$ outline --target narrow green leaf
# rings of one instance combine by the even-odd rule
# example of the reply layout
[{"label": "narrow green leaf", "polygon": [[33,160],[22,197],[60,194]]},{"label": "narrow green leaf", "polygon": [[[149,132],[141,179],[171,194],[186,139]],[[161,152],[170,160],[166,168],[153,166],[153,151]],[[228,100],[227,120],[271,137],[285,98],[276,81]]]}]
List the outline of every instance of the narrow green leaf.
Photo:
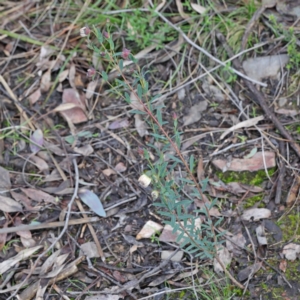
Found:
[{"label": "narrow green leaf", "polygon": [[104,81],[108,81],[108,74],[104,71],[103,70],[101,74]]},{"label": "narrow green leaf", "polygon": [[161,110],[157,110],[156,116],[158,121],[160,125],[163,125],[162,117],[162,113]]},{"label": "narrow green leaf", "polygon": [[194,157],[193,153],[190,157],[189,162],[189,166],[191,173],[193,173],[194,167]]},{"label": "narrow green leaf", "polygon": [[143,90],[141,85],[139,83],[137,86],[137,93],[139,98],[142,99],[143,95]]},{"label": "narrow green leaf", "polygon": [[123,59],[120,59],[119,63],[119,67],[122,72],[123,70]]},{"label": "narrow green leaf", "polygon": [[172,159],[172,160],[177,162],[181,164],[182,164],[182,161],[173,155],[169,154],[168,157],[168,158]]}]

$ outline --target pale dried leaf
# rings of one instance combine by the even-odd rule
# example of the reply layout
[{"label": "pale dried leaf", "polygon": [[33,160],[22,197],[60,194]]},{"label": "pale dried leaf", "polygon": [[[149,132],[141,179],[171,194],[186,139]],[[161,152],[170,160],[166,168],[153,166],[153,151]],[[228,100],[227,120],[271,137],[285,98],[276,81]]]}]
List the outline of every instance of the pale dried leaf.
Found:
[{"label": "pale dried leaf", "polygon": [[249,77],[258,81],[262,81],[263,78],[273,78],[275,79],[278,74],[283,67],[287,64],[289,60],[289,56],[286,54],[280,54],[282,55],[277,55],[260,57],[250,58],[244,61],[243,64],[243,68]]},{"label": "pale dried leaf", "polygon": [[115,169],[116,171],[121,173],[126,171],[127,169],[123,162],[119,162],[115,167]]},{"label": "pale dried leaf", "polygon": [[72,64],[69,70],[69,80],[70,86],[74,89],[76,89],[75,80],[76,68],[74,64]]},{"label": "pale dried leaf", "polygon": [[280,109],[275,109],[275,112],[279,114],[282,114],[288,116],[293,117],[299,114],[300,112],[300,111],[299,111],[295,109],[291,109],[279,108]]},{"label": "pale dried leaf", "polygon": [[44,172],[49,170],[49,166],[45,160],[39,157],[34,155],[35,156],[31,156],[30,158],[36,165],[41,172]]},{"label": "pale dried leaf", "polygon": [[89,208],[99,216],[102,217],[106,217],[106,213],[102,205],[101,201],[97,195],[93,192],[87,189],[83,188],[81,188],[78,193],[79,198],[80,196],[81,201],[85,203]]},{"label": "pale dried leaf", "polygon": [[241,216],[243,220],[248,221],[257,221],[261,219],[266,219],[270,217],[271,216],[271,212],[269,209],[263,208],[250,208],[252,209],[248,209],[243,212],[242,216]]},{"label": "pale dried leaf", "polygon": [[128,119],[118,119],[120,120],[116,120],[111,123],[108,128],[111,129],[116,129],[125,128],[129,126],[129,122]]},{"label": "pale dried leaf", "polygon": [[31,188],[21,188],[21,191],[25,194],[30,198],[38,202],[44,201],[47,203],[53,203],[57,204],[58,202],[58,200],[54,197],[40,190],[38,190]]},{"label": "pale dried leaf", "polygon": [[43,133],[41,129],[37,129],[31,134],[30,139],[30,148],[32,153],[36,153],[41,150],[42,146],[43,146],[44,138]]},{"label": "pale dried leaf", "polygon": [[133,109],[141,111],[145,111],[144,106],[140,101],[140,99],[139,99],[136,91],[132,91],[130,95],[130,105]]},{"label": "pale dried leaf", "polygon": [[35,104],[40,98],[41,96],[41,91],[39,87],[36,91],[31,94],[28,98],[31,105]]},{"label": "pale dried leaf", "polygon": [[194,3],[191,2],[191,7],[197,12],[201,15],[205,13],[206,9],[206,8],[198,4]]},{"label": "pale dried leaf", "polygon": [[170,259],[172,261],[176,262],[180,262],[182,259],[184,252],[182,251],[178,251],[174,256],[170,258],[170,256],[175,252],[173,251],[167,250],[163,250],[161,253],[161,258],[162,260],[166,260]]},{"label": "pale dried leaf", "polygon": [[67,70],[62,71],[59,75],[58,81],[61,83],[62,82],[66,79],[69,73],[69,70],[65,69]]},{"label": "pale dried leaf", "polygon": [[36,241],[32,238],[28,238],[20,237],[21,242],[23,246],[23,247],[27,248],[34,247],[36,245]]},{"label": "pale dried leaf", "polygon": [[46,278],[52,278],[57,276],[65,267],[65,265],[61,265],[63,266],[60,266],[54,269],[50,272],[49,272],[43,276],[41,277]]},{"label": "pale dried leaf", "polygon": [[76,106],[68,110],[60,111],[63,116],[67,121],[68,123],[68,120],[72,122],[72,124],[76,124],[80,123],[85,122],[88,120],[85,110],[85,107],[78,92],[74,89],[65,89],[63,92],[63,97],[62,95],[63,103],[66,104],[73,104]]},{"label": "pale dried leaf", "polygon": [[205,111],[207,109],[208,103],[207,101],[201,101],[201,102],[197,104],[192,106],[189,110],[189,113],[185,116],[183,118],[183,122],[184,122],[183,126],[186,126],[194,123],[200,120],[202,115],[201,116],[201,112]]},{"label": "pale dried leaf", "polygon": [[115,174],[117,173],[113,170],[109,168],[102,171],[102,172],[104,175],[109,177],[110,176],[114,174]]},{"label": "pale dried leaf", "polygon": [[89,242],[82,244],[80,247],[81,250],[83,255],[85,255],[90,258],[100,257],[97,246],[96,246],[95,242]]},{"label": "pale dried leaf", "polygon": [[7,191],[11,189],[11,184],[10,175],[9,171],[4,168],[0,166],[0,191]]},{"label": "pale dried leaf", "polygon": [[164,0],[159,4],[158,4],[155,10],[155,11],[159,11],[165,6],[166,2],[166,0]]},{"label": "pale dried leaf", "polygon": [[61,251],[60,249],[56,251],[49,256],[46,260],[42,266],[40,270],[40,274],[43,275],[45,275],[50,269],[54,264],[57,258]]},{"label": "pale dried leaf", "polygon": [[221,135],[220,139],[222,139],[231,132],[235,131],[236,130],[241,128],[250,127],[256,125],[259,121],[264,120],[264,116],[259,116],[254,118],[253,118],[239,123],[231,127],[227,130]]},{"label": "pale dried leaf", "polygon": [[93,147],[89,144],[85,145],[81,147],[74,147],[74,152],[75,152],[84,156],[88,156],[94,152],[94,151]]},{"label": "pale dried leaf", "polygon": [[282,252],[285,256],[287,260],[295,261],[298,256],[299,256],[300,252],[300,245],[298,244],[292,243],[288,243],[290,244],[285,245]]},{"label": "pale dried leaf", "polygon": [[139,114],[135,114],[135,127],[137,131],[140,136],[140,137],[144,137],[144,136],[149,134],[147,130],[147,127],[145,121],[143,121],[141,115]]},{"label": "pale dried leaf", "polygon": [[[232,260],[232,256],[231,254],[226,247],[222,246],[220,246],[217,252],[218,257],[219,259],[223,264],[226,268],[230,264]],[[224,272],[224,271],[222,267],[219,262],[218,262],[216,258],[214,258],[214,271],[219,274],[220,273]]]},{"label": "pale dried leaf", "polygon": [[65,103],[61,104],[54,109],[53,108],[53,112],[61,112],[75,108],[79,107],[78,104],[70,103]]},{"label": "pale dried leaf", "polygon": [[180,15],[183,19],[188,19],[189,17],[190,16],[186,14],[183,9],[182,1],[180,0],[176,0],[176,3],[178,11]]},{"label": "pale dried leaf", "polygon": [[236,256],[239,256],[242,252],[244,250],[241,250],[245,247],[246,241],[246,240],[242,233],[240,232],[236,234],[233,236],[229,238],[231,239],[226,239],[226,245],[227,249],[231,252]]},{"label": "pale dried leaf", "polygon": [[85,94],[86,99],[89,99],[87,100],[91,99],[94,94],[95,90],[97,86],[98,82],[95,80],[96,81],[92,81],[88,83],[86,91],[86,96]]},{"label": "pale dried leaf", "polygon": [[163,226],[153,221],[150,220],[146,222],[146,223],[138,234],[137,234],[136,238],[137,240],[145,238],[150,238],[151,236],[161,232],[161,231],[163,228]]},{"label": "pale dried leaf", "polygon": [[145,188],[148,187],[151,182],[151,178],[149,177],[145,174],[144,174],[140,176],[138,180],[141,185]]},{"label": "pale dried leaf", "polygon": [[4,212],[18,212],[22,211],[22,207],[19,203],[12,199],[11,198],[0,195],[0,201],[1,205],[0,206],[0,210]]},{"label": "pale dried leaf", "polygon": [[45,72],[42,77],[41,80],[40,86],[40,90],[43,92],[45,92],[49,91],[50,88],[52,83],[51,80],[51,74],[50,70],[46,72]]},{"label": "pale dried leaf", "polygon": [[0,275],[4,274],[5,272],[22,260],[26,259],[29,257],[38,250],[44,246],[40,245],[32,248],[25,249],[19,252],[17,255],[6,260],[1,263],[0,264]]},{"label": "pale dried leaf", "polygon": [[53,54],[55,50],[50,47],[46,45],[43,45],[40,49],[40,60],[42,60],[49,57]]},{"label": "pale dried leaf", "polygon": [[178,100],[182,101],[183,100],[185,99],[186,95],[186,93],[185,88],[182,88],[177,91],[177,96]]}]

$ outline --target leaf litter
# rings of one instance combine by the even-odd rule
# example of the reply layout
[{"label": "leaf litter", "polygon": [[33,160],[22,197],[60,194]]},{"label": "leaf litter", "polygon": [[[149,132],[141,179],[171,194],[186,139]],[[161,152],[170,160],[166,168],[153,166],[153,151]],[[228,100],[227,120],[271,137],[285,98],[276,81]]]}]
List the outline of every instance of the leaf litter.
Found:
[{"label": "leaf litter", "polygon": [[[149,147],[153,142],[152,129],[145,114],[131,114],[129,110],[146,110],[132,91],[130,97],[131,103],[124,109],[119,98],[109,96],[97,74],[92,79],[84,76],[93,63],[96,69],[105,70],[107,62],[95,52],[90,59],[73,54],[66,57],[76,44],[70,38],[60,54],[55,46],[56,42],[49,40],[49,46],[38,46],[41,52],[31,53],[30,44],[38,41],[34,36],[40,36],[45,41],[48,33],[42,25],[31,32],[31,40],[25,42],[22,35],[17,48],[22,57],[35,55],[35,75],[29,67],[26,72],[34,79],[19,88],[13,74],[8,82],[14,88],[12,92],[2,84],[13,100],[26,94],[29,104],[21,102],[32,118],[26,118],[12,101],[4,96],[6,123],[2,123],[3,135],[3,163],[1,167],[1,217],[0,222],[1,274],[4,278],[3,293],[12,293],[8,272],[14,272],[11,282],[18,285],[28,273],[33,283],[17,292],[21,299],[43,298],[50,291],[74,297],[62,288],[65,281],[83,277],[90,284],[100,286],[106,296],[89,296],[85,299],[118,299],[160,291],[162,284],[186,286],[185,278],[200,277],[199,266],[204,262],[196,255],[189,256],[183,251],[173,251],[188,236],[178,228],[185,227],[183,223],[175,222],[175,227],[166,224],[152,203],[161,199],[160,193],[152,189],[157,180],[148,176],[143,150],[149,148],[152,164],[158,164],[157,150]],[[219,178],[219,171],[239,173],[243,171],[254,172],[279,167],[278,160],[289,161],[278,149],[274,140],[280,141],[272,123],[250,99],[253,95],[245,91],[242,80],[238,96],[243,103],[232,105],[228,84],[219,80],[219,84],[210,78],[197,81],[197,87],[183,85],[174,65],[183,62],[181,74],[190,74],[198,55],[196,49],[189,49],[191,60],[184,61],[184,37],[180,34],[178,40],[170,43],[161,51],[152,45],[140,50],[135,56],[144,71],[153,66],[150,73],[151,92],[165,93],[167,80],[174,75],[176,84],[174,98],[163,97],[162,114],[169,132],[176,116],[179,125],[181,148],[186,160],[193,153],[200,157],[195,162],[195,174],[205,189],[205,199],[195,199],[192,187],[182,186],[182,195],[189,204],[188,213],[199,211],[196,227],[200,230],[199,239],[207,239],[203,227],[209,219],[203,212],[209,206],[208,214],[217,225],[216,230],[223,232],[222,243],[217,252],[219,260],[241,282],[257,282],[255,276],[266,266],[247,248],[250,243],[260,256],[259,247],[268,248],[267,255],[278,249],[282,259],[278,261],[279,270],[287,272],[290,261],[297,262],[299,257],[298,245],[292,241],[281,246],[273,245],[273,241],[283,242],[282,226],[274,222],[285,206],[297,205],[298,177],[291,184],[291,175],[284,176],[284,190],[289,196],[281,199],[281,207],[275,207],[264,198],[254,204],[253,197],[274,193],[280,184],[276,172],[261,186],[236,180],[224,183]],[[289,99],[275,109],[285,126],[289,126],[290,117],[296,118],[298,112],[290,107],[289,111],[285,104],[292,102],[282,89],[275,89],[278,80],[286,80],[280,76],[290,62],[289,54],[271,55],[263,50],[261,57],[245,58],[243,65],[247,74],[258,81],[267,80],[267,85],[277,91],[276,97]],[[201,17],[212,9],[192,3],[192,12],[176,0],[177,14],[187,22],[191,22],[191,15]],[[46,228],[52,221],[65,220],[69,206],[72,222],[64,232],[66,239],[55,240],[60,235],[56,227]],[[22,62],[14,53],[14,37],[7,34],[3,50],[11,62]],[[224,269],[216,259],[208,259],[209,268],[219,276],[223,276]],[[88,219],[89,215],[98,215],[97,222],[80,227],[73,221]],[[8,12],[10,19],[3,19],[3,23],[13,25],[14,18],[25,21],[24,16]],[[67,37],[57,23],[52,29],[57,40]],[[78,196],[81,200],[83,208],[71,200],[76,190],[76,181],[79,185]],[[30,226],[12,233],[1,233],[2,228]],[[249,141],[265,135],[266,129],[270,139],[248,145]],[[265,5],[281,12],[287,8],[277,3]],[[45,224],[44,230],[30,230],[31,224]],[[38,257],[53,242],[53,247],[48,256]],[[200,100],[190,99],[191,92],[202,95]],[[163,153],[166,160],[176,153],[173,148],[169,153]],[[222,154],[211,160],[211,154],[225,149]],[[31,268],[29,261],[39,263],[39,269]],[[164,0],[156,10],[168,9]],[[264,88],[262,92],[271,99],[274,95]],[[127,21],[133,32],[137,31],[133,22]],[[72,163],[75,159],[79,170],[78,176]],[[189,180],[188,175],[179,169],[182,178]],[[123,65],[134,68],[134,64],[128,60]],[[31,130],[17,128],[28,123]],[[94,259],[91,267],[85,255]],[[165,141],[160,141],[160,150],[164,149]],[[25,159],[31,162],[22,170]],[[159,83],[151,82],[155,77],[160,79]],[[155,276],[150,272],[158,266]],[[32,21],[28,15],[26,25]],[[144,277],[143,269],[150,273]],[[291,6],[293,15],[298,12]],[[173,25],[176,19],[169,18]],[[30,8],[25,4],[24,12]],[[205,133],[196,135],[197,130]],[[151,61],[149,66],[143,60]],[[205,177],[210,179],[204,185]],[[296,170],[295,165],[288,170]]]}]

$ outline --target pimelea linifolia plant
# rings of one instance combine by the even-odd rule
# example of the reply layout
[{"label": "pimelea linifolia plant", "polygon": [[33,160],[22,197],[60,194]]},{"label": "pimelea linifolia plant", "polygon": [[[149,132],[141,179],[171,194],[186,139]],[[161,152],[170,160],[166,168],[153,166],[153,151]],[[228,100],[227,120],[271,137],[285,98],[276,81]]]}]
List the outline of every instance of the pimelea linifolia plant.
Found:
[{"label": "pimelea linifolia plant", "polygon": [[[225,233],[217,234],[215,228],[222,222],[221,218],[213,222],[209,211],[216,203],[216,199],[209,204],[205,204],[202,209],[195,209],[189,212],[195,198],[200,199],[205,202],[205,197],[203,193],[208,180],[199,183],[194,175],[195,160],[192,154],[187,162],[180,150],[181,134],[178,129],[178,118],[173,112],[173,134],[171,135],[165,130],[162,112],[163,105],[156,105],[155,101],[160,95],[150,96],[148,83],[136,60],[129,49],[124,48],[119,52],[115,52],[115,45],[109,29],[103,32],[96,28],[90,29],[86,27],[81,30],[82,36],[86,37],[89,48],[107,64],[107,71],[100,72],[103,81],[107,83],[116,94],[122,97],[127,103],[131,104],[130,94],[134,95],[142,109],[130,111],[135,114],[143,114],[152,130],[150,134],[153,138],[153,142],[147,145],[154,150],[158,158],[156,162],[152,162],[150,153],[147,149],[143,149],[143,156],[147,160],[149,169],[146,173],[151,179],[155,197],[158,201],[154,204],[159,208],[159,213],[165,217],[165,223],[171,225],[173,232],[179,232],[177,240],[181,247],[187,252],[203,259],[216,259],[230,279],[240,288],[244,288],[228,271],[218,256],[217,252],[222,241],[221,237]],[[170,175],[179,168],[185,168],[187,174],[186,178],[173,179]],[[117,70],[119,76],[115,79],[118,89],[109,80],[108,71]],[[135,65],[129,77],[125,73],[124,61],[129,61]],[[87,76],[92,77],[98,72],[93,68],[89,68]],[[199,223],[200,215],[204,215],[207,221]],[[184,189],[187,184],[190,188],[188,198]],[[96,37],[97,45],[91,39],[91,33]],[[120,86],[124,92],[121,91]]]}]

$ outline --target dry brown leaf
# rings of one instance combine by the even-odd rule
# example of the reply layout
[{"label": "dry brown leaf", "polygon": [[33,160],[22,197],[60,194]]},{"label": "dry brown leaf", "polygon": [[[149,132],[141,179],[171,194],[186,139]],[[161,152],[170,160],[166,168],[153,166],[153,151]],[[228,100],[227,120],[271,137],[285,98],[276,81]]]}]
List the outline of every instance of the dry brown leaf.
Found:
[{"label": "dry brown leaf", "polygon": [[75,80],[76,68],[74,64],[72,64],[69,70],[69,82],[70,84],[73,89],[76,89]]},{"label": "dry brown leaf", "polygon": [[296,175],[296,177],[291,188],[290,189],[287,200],[286,201],[287,206],[290,207],[294,204],[298,196],[298,192],[300,187],[300,176],[298,175]]},{"label": "dry brown leaf", "polygon": [[57,204],[58,202],[55,197],[52,196],[42,191],[31,188],[21,188],[21,191],[25,194],[30,198],[38,202],[44,201],[47,203],[53,203]]},{"label": "dry brown leaf", "polygon": [[86,96],[85,94],[86,99],[89,99],[87,100],[91,99],[94,94],[95,90],[97,86],[98,82],[95,80],[96,81],[92,81],[88,83],[86,91]]},{"label": "dry brown leaf", "polygon": [[251,172],[275,167],[276,166],[275,153],[273,152],[266,151],[264,152],[258,152],[250,158],[244,159],[235,158],[230,162],[225,161],[227,160],[217,159],[213,160],[212,162],[214,166],[218,168],[224,172],[227,171],[238,171],[236,172],[245,171],[249,171]]},{"label": "dry brown leaf", "polygon": [[[14,192],[15,191],[10,191],[11,196],[18,202],[22,203],[27,210],[32,211],[37,210],[40,208],[38,207],[33,207],[31,206],[31,202],[28,197],[22,194]],[[59,179],[61,179],[60,177]]]},{"label": "dry brown leaf", "polygon": [[39,157],[35,155],[33,156],[30,157],[30,158],[36,165],[41,172],[47,171],[49,170],[49,166],[46,161]]},{"label": "dry brown leaf", "polygon": [[0,210],[4,212],[18,212],[22,211],[22,207],[19,203],[12,199],[11,198],[0,195],[0,201],[1,205],[0,206]]},{"label": "dry brown leaf", "polygon": [[94,152],[94,151],[93,147],[89,144],[86,145],[81,147],[74,147],[74,150],[75,152],[84,156],[88,156]]},{"label": "dry brown leaf", "polygon": [[199,182],[203,181],[204,177],[203,159],[203,157],[201,156],[198,161],[197,170],[197,178]]},{"label": "dry brown leaf", "polygon": [[104,175],[109,177],[110,176],[114,174],[116,174],[116,172],[114,170],[110,169],[106,169],[101,172],[104,174]]},{"label": "dry brown leaf", "polygon": [[60,111],[64,118],[68,121],[68,120],[72,122],[72,124],[76,124],[80,123],[85,122],[88,120],[85,110],[85,107],[82,102],[79,93],[74,89],[65,89],[63,92],[63,104],[71,104],[75,105],[74,107],[68,110]]},{"label": "dry brown leaf", "polygon": [[135,127],[137,131],[140,136],[140,137],[144,137],[144,136],[149,134],[147,130],[147,127],[145,121],[143,121],[141,115],[139,114],[135,114]]},{"label": "dry brown leaf", "polygon": [[287,261],[285,260],[281,260],[279,265],[279,269],[283,272],[285,273],[286,271],[287,265]]},{"label": "dry brown leaf", "polygon": [[39,87],[36,91],[31,94],[28,98],[31,105],[35,104],[40,98],[41,96],[41,91]]},{"label": "dry brown leaf", "polygon": [[65,69],[67,70],[65,70],[59,74],[58,82],[59,80],[59,82],[63,82],[67,77],[69,73],[69,70]]},{"label": "dry brown leaf", "polygon": [[132,91],[130,95],[130,105],[133,109],[141,111],[145,111],[144,106],[140,101],[140,100],[137,95],[137,93],[135,90],[134,92]]},{"label": "dry brown leaf", "polygon": [[45,72],[42,77],[41,80],[40,86],[40,90],[43,92],[45,92],[49,91],[50,88],[52,84],[51,79],[51,74],[50,69],[49,71]]},{"label": "dry brown leaf", "polygon": [[115,167],[115,169],[116,171],[121,173],[126,171],[127,169],[123,162],[119,162]]}]

